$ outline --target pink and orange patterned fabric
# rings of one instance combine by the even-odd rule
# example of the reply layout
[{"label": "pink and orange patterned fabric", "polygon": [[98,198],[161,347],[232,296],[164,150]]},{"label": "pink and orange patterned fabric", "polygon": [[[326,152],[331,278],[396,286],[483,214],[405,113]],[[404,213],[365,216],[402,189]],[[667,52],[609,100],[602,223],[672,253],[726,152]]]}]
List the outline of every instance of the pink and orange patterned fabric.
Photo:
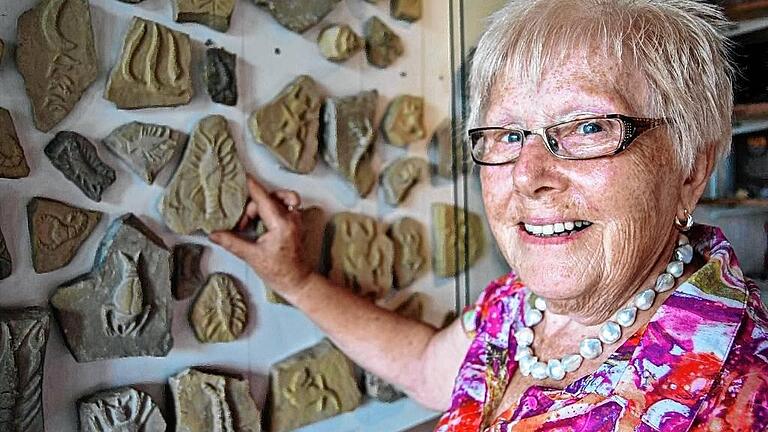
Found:
[{"label": "pink and orange patterned fabric", "polygon": [[653,315],[650,321],[633,335],[594,372],[561,389],[533,386],[527,389],[515,404],[498,418],[491,418],[517,365],[510,354],[517,350],[513,332],[521,327],[521,311],[529,290],[512,273],[491,283],[474,306],[464,313],[462,320],[473,341],[456,380],[451,407],[440,419],[435,432],[580,431],[735,431],[768,431],[768,314],[760,299],[757,286],[744,278],[730,244],[718,228],[696,224],[689,234],[690,242],[707,263],[674,291]]}]

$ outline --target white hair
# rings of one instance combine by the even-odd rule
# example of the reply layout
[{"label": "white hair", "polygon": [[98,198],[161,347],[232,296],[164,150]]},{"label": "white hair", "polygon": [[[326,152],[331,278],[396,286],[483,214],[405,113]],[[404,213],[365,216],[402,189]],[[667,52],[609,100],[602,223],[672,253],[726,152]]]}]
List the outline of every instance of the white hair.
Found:
[{"label": "white hair", "polygon": [[733,101],[732,76],[729,43],[721,31],[727,22],[717,6],[693,0],[514,0],[491,16],[489,26],[479,42],[471,62],[469,85],[470,100],[467,127],[477,127],[483,124],[490,103],[494,86],[508,79],[526,79],[535,84],[540,80],[548,65],[556,64],[575,49],[591,48],[616,61],[624,71],[636,71],[645,81],[648,99],[641,102],[645,117],[668,118],[670,139],[682,168],[689,174],[697,155],[712,144],[720,157],[728,153],[731,143],[731,116]]}]

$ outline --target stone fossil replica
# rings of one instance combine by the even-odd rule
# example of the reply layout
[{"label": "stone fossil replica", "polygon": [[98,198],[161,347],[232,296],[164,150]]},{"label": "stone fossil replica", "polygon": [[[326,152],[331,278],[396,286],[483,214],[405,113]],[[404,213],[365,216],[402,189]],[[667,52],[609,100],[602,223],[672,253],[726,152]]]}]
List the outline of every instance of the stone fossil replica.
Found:
[{"label": "stone fossil replica", "polygon": [[351,183],[362,198],[369,193],[376,181],[376,175],[373,170],[371,160],[376,134],[375,119],[378,95],[375,90],[361,92],[356,95],[338,98],[326,98],[323,114],[323,149],[322,154],[325,161]]},{"label": "stone fossil replica", "polygon": [[[442,121],[434,131],[429,144],[429,150],[432,169],[431,171],[441,177],[448,179],[453,179],[454,164],[462,160],[463,155],[457,154],[454,160],[453,150],[452,129],[452,120],[448,118]],[[457,153],[462,151],[462,146],[458,146]]]},{"label": "stone fossil replica", "polygon": [[178,234],[189,234],[199,229],[209,233],[217,230],[230,229],[238,222],[244,208],[247,196],[245,171],[238,156],[236,148],[225,118],[216,114],[205,118],[198,124],[188,144],[183,157],[160,203],[160,210],[168,227]]},{"label": "stone fossil replica", "polygon": [[387,237],[385,225],[373,218],[368,216],[346,212],[335,214],[329,224],[328,229],[332,236],[330,248],[330,267],[329,278],[339,285],[346,287],[363,296],[378,299],[384,297],[393,285],[393,277],[394,247],[392,241]]},{"label": "stone fossil replica", "polygon": [[36,197],[31,199],[27,205],[27,216],[33,267],[37,273],[44,273],[54,271],[67,265],[74,257],[83,243],[91,234],[103,216],[102,212],[81,209],[59,201],[40,197]]},{"label": "stone fossil replica", "polygon": [[20,144],[13,120],[10,114],[6,109],[0,108],[0,178],[14,178],[12,179],[27,177],[30,171],[24,153],[22,146]]},{"label": "stone fossil replica", "polygon": [[263,144],[278,160],[283,166],[291,171],[302,174],[310,173],[316,165],[319,142],[318,135],[320,115],[323,99],[323,94],[317,83],[309,76],[301,75],[289,84],[271,101],[253,113],[249,120],[249,126],[253,136],[256,141]]},{"label": "stone fossil replica", "polygon": [[185,135],[166,126],[136,122],[132,122],[121,126],[112,131],[102,142],[105,146],[127,164],[133,172],[140,176],[147,184],[151,184],[157,175],[174,157],[184,146],[186,139]]},{"label": "stone fossil replica", "polygon": [[78,401],[78,407],[80,427],[80,432],[165,432],[167,425],[157,405],[148,394],[129,387],[101,391]]},{"label": "stone fossil replica", "polygon": [[190,72],[191,50],[189,38],[186,34],[172,30],[160,24],[140,18],[134,17],[125,38],[120,58],[110,74],[105,93],[105,98],[113,102],[121,109],[131,109],[182,105],[188,103],[194,94]]},{"label": "stone fossil replica", "polygon": [[480,216],[470,211],[465,215],[465,209],[444,203],[433,203],[431,208],[432,218],[434,272],[439,276],[444,277],[452,276],[472,266],[483,253],[484,245],[484,232]]},{"label": "stone fossil replica", "polygon": [[345,24],[341,25],[332,25],[325,28],[321,31],[318,37],[318,45],[321,53],[326,59],[336,62],[341,62],[347,60],[362,48],[364,44],[363,39],[355,33],[349,25]]},{"label": "stone fossil replica", "polygon": [[400,147],[404,147],[413,142],[422,139],[426,136],[426,131],[424,125],[424,103],[423,98],[409,95],[399,95],[389,105],[382,123],[382,128],[386,140],[391,144]]},{"label": "stone fossil replica", "polygon": [[207,91],[213,102],[231,106],[237,105],[238,96],[236,72],[237,59],[235,54],[230,53],[222,48],[211,47],[206,50],[206,60],[203,73],[204,80],[206,84]]},{"label": "stone fossil replica", "polygon": [[203,343],[231,342],[237,339],[244,331],[247,324],[248,312],[246,301],[237,286],[236,282],[231,276],[221,273],[217,273],[209,276],[208,280],[192,306],[190,314],[190,321],[198,340]]},{"label": "stone fossil replica", "polygon": [[396,19],[412,22],[418,21],[422,16],[422,0],[391,0],[390,5],[390,15]]},{"label": "stone fossil replica", "polygon": [[403,201],[411,189],[419,180],[427,175],[428,167],[428,163],[423,159],[416,157],[408,157],[396,160],[389,165],[382,171],[380,183],[387,203],[393,206],[397,205]]},{"label": "stone fossil replica", "polygon": [[272,15],[279,24],[292,31],[298,33],[302,33],[317,24],[327,15],[332,11],[341,0],[314,0],[310,1],[302,0],[253,0],[256,5],[261,6],[269,10]]},{"label": "stone fossil replica", "polygon": [[98,155],[95,146],[86,138],[74,132],[62,131],[57,134],[43,150],[55,168],[62,172],[66,178],[76,185],[87,197],[94,201],[99,202],[103,191],[115,181],[116,176],[115,171],[101,160]]},{"label": "stone fossil replica", "polygon": [[174,343],[171,333],[172,311],[171,284],[171,254],[160,239],[133,214],[127,214],[112,222],[97,251],[92,271],[60,286],[52,296],[50,301],[64,334],[67,345],[78,362],[137,356],[166,356]]},{"label": "stone fossil replica", "polygon": [[403,54],[404,50],[403,44],[400,38],[382,21],[378,18],[374,16],[366,22],[364,30],[366,46],[366,53],[369,64],[379,68],[385,68],[391,65]]},{"label": "stone fossil replica", "polygon": [[16,60],[19,71],[24,79],[26,91],[30,99],[35,127],[44,132],[48,132],[67,116],[89,86],[96,80],[98,73],[98,62],[95,49],[89,0],[43,0],[18,18]]},{"label": "stone fossil replica", "polygon": [[199,23],[221,32],[226,32],[230,26],[230,22],[236,2],[235,0],[173,0],[172,2],[175,13],[175,21],[181,23],[190,22]]},{"label": "stone fossil replica", "polygon": [[172,289],[174,297],[178,300],[183,300],[188,298],[195,294],[199,288],[203,286],[204,280],[201,270],[201,257],[205,249],[203,245],[191,243],[183,243],[174,246],[173,253],[174,268]]},{"label": "stone fossil replica", "polygon": [[261,414],[250,394],[250,386],[248,380],[211,374],[193,369],[187,369],[169,379],[169,385],[172,391],[175,408],[176,431],[183,432],[261,432]]},{"label": "stone fossil replica", "polygon": [[388,233],[394,244],[394,270],[395,286],[399,289],[407,287],[421,274],[426,270],[428,260],[429,256],[427,250],[427,241],[424,226],[418,221],[409,217],[405,217],[400,219],[390,226]]},{"label": "stone fossil replica", "polygon": [[270,388],[269,407],[271,423],[270,432],[286,432],[357,408],[361,402],[362,396],[357,386],[351,362],[326,339],[318,344],[298,353],[272,366],[270,373]]},{"label": "stone fossil replica", "polygon": [[5,279],[11,275],[13,269],[12,260],[5,240],[1,228],[0,230],[0,280]]},{"label": "stone fossil replica", "polygon": [[0,430],[7,432],[44,432],[43,398],[42,394],[44,375],[44,362],[50,326],[50,314],[48,310],[40,307],[30,307],[22,309],[0,309]]}]

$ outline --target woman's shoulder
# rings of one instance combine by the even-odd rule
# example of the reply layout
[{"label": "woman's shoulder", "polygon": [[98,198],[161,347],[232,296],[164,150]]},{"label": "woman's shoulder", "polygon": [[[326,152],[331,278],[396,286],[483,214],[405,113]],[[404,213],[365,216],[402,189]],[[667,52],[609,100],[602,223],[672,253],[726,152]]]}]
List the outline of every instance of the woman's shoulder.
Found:
[{"label": "woman's shoulder", "polygon": [[475,334],[482,322],[490,320],[503,321],[514,319],[516,315],[512,312],[517,309],[516,305],[521,304],[528,291],[526,287],[520,280],[514,272],[510,272],[490,282],[480,295],[474,304],[467,306],[462,315],[462,324],[467,334]]}]

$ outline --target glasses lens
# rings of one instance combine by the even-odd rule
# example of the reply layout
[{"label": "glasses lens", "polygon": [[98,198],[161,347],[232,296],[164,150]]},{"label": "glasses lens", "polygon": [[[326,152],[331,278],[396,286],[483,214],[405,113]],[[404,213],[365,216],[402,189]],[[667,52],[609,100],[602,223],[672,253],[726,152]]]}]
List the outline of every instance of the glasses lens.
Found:
[{"label": "glasses lens", "polygon": [[618,119],[580,119],[554,126],[546,130],[550,147],[557,155],[570,158],[583,159],[597,157],[611,154],[619,147],[623,134],[623,123]]},{"label": "glasses lens", "polygon": [[519,155],[525,137],[522,131],[503,129],[499,128],[497,129],[474,130],[469,133],[472,146],[472,155],[475,160],[481,163],[505,163],[516,159]]}]

